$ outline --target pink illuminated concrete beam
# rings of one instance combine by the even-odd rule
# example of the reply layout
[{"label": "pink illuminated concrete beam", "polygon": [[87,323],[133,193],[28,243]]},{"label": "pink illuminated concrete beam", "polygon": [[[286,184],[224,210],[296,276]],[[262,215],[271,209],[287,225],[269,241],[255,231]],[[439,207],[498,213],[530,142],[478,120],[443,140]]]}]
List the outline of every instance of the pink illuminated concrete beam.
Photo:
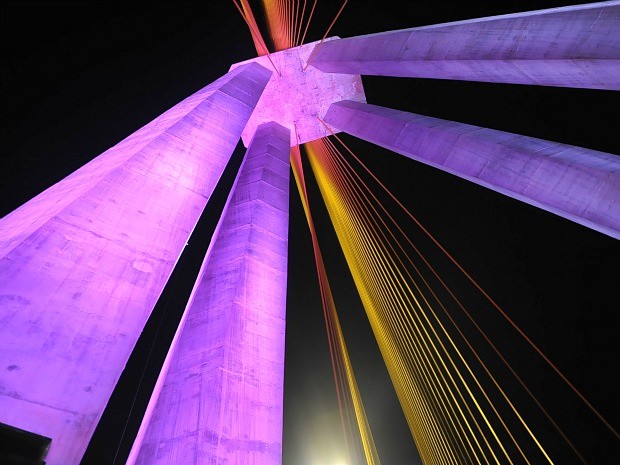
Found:
[{"label": "pink illuminated concrete beam", "polygon": [[369,75],[446,79],[581,88],[620,90],[620,1],[609,1],[475,19],[348,38],[324,43],[310,64],[323,72]]},{"label": "pink illuminated concrete beam", "polygon": [[0,422],[53,439],[47,459],[47,465],[73,465],[79,463],[100,417],[141,331],[238,141],[241,133],[272,72],[257,64],[251,64],[231,72],[192,95],[58,183],[0,220]]},{"label": "pink illuminated concrete beam", "polygon": [[620,156],[524,136],[356,102],[343,101],[332,105],[328,111],[325,120],[330,126],[393,151],[558,215],[620,240]]},{"label": "pink illuminated concrete beam", "polygon": [[222,218],[169,353],[127,465],[196,465],[231,464],[281,465],[285,319],[288,246],[289,130],[273,122],[259,126],[252,140]]}]

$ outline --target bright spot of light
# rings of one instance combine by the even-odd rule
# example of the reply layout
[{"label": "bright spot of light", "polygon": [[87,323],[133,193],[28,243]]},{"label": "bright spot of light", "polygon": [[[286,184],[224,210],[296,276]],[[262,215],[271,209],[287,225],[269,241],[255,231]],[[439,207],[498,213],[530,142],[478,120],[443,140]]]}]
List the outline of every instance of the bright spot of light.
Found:
[{"label": "bright spot of light", "polygon": [[297,463],[304,465],[358,465],[356,464],[351,464],[347,456],[345,446],[345,439],[342,432],[340,416],[337,406],[334,406],[318,397],[313,404],[313,408],[305,418],[304,425],[303,446],[299,449],[301,459]]}]

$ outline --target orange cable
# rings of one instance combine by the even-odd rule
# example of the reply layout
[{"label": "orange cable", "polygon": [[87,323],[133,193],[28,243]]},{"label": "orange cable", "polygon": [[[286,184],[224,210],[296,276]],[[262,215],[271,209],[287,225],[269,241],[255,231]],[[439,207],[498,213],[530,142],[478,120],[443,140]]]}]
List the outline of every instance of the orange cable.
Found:
[{"label": "orange cable", "polygon": [[331,29],[342,12],[344,8],[348,1],[349,0],[344,0],[344,2],[333,21],[332,22],[323,37],[320,42],[313,50],[306,64],[303,69],[303,71],[305,71],[317,52],[320,46],[323,44],[324,40],[327,36],[331,30]]},{"label": "orange cable", "polygon": [[559,369],[542,351],[505,312],[462,267],[456,260],[437,240],[404,206],[370,170],[361,162],[336,134],[335,135],[320,117],[319,119],[331,133],[360,164],[418,226],[474,285],[485,297],[493,306],[530,345],[545,361],[564,381],[570,388],[590,409],[607,427],[619,440],[620,435],[581,393],[566,377]]},{"label": "orange cable", "polygon": [[[248,26],[250,30],[251,35],[255,43],[255,47],[259,56],[267,55],[268,58],[272,66],[276,72],[280,77],[282,76],[280,72],[274,63],[269,52],[256,23],[255,19],[251,16],[254,22],[255,30],[252,25],[246,16],[243,10],[237,3],[235,0],[232,0],[242,16]],[[264,53],[261,53],[258,47],[258,43],[264,49]],[[239,0],[242,2],[247,2],[247,0]],[[249,11],[251,15],[251,8]],[[247,7],[250,8],[248,3]],[[254,36],[257,34],[257,37]]]},{"label": "orange cable", "polygon": [[[441,403],[443,406],[443,410],[441,411],[444,411],[451,410],[447,408],[445,403],[442,400]],[[367,213],[363,216],[368,217],[372,217],[371,213],[370,211],[366,209]],[[367,201],[365,202],[363,201],[360,202],[361,205],[364,205],[371,204]],[[430,380],[426,382],[432,386],[433,384]],[[349,171],[352,172],[357,175],[354,171],[351,171],[351,168],[349,164]],[[454,421],[450,420],[451,424],[456,427],[453,422]],[[365,184],[360,178],[360,180],[364,186]],[[347,161],[343,158],[341,159],[345,162]],[[373,206],[373,210],[374,210],[376,214],[376,211]],[[339,153],[340,157],[342,157],[341,153],[340,155]],[[366,189],[369,190],[367,187],[366,185]],[[384,235],[384,239],[386,239],[385,237]],[[470,446],[471,448],[471,444],[470,442]],[[387,241],[384,242],[388,243]]]},{"label": "orange cable", "polygon": [[317,2],[317,0],[314,0],[313,5],[313,6],[309,15],[308,21],[307,21],[305,30],[300,42],[299,45],[303,45],[310,23],[312,19],[313,13],[314,13]]},{"label": "orange cable", "polygon": [[[341,420],[346,444],[348,432],[349,439],[353,441],[353,428],[345,428],[345,422],[343,414],[343,409],[348,421],[349,426],[353,424],[351,411],[355,408],[352,404],[353,399],[350,385],[344,381],[349,378],[345,370],[348,358],[341,334],[336,311],[319,246],[310,211],[298,146],[295,146],[291,157],[294,173],[306,212],[306,216],[311,230],[313,245],[323,304],[323,308],[328,336],[332,361],[341,416]],[[372,453],[372,463],[379,463],[374,443],[363,412],[363,405],[360,405],[362,418],[357,420],[361,429],[362,423],[366,425],[363,429],[368,432],[364,434],[363,447],[366,452],[368,446]],[[345,443],[350,458],[352,451]],[[341,395],[342,390],[349,394],[345,397]],[[353,386],[356,390],[355,381],[352,377]],[[334,345],[335,340],[341,341]]]},{"label": "orange cable", "polygon": [[301,45],[299,41],[302,29],[304,16],[305,16],[305,12],[307,4],[307,0],[303,0],[303,6],[300,18],[299,19],[298,29],[297,34],[295,37],[294,46],[298,46]]},{"label": "orange cable", "polygon": [[[376,217],[380,218],[385,230],[387,230],[394,241],[398,244],[400,251],[404,254],[408,261],[414,268],[419,276],[449,319],[474,356],[515,413],[534,441],[538,444],[538,442],[512,404],[491,373],[466,337],[462,332],[447,310],[412,260],[394,235],[389,227],[373,207],[374,212]],[[365,189],[372,197],[392,222],[407,239],[419,255],[421,253],[411,243],[409,239],[400,228],[393,217],[384,207],[361,177],[355,172],[349,162],[338,152],[343,164],[348,168],[349,172],[354,174]],[[485,398],[524,459],[528,461],[516,440],[479,383],[474,376],[474,378],[479,388]],[[450,341],[452,346],[458,351],[454,343],[451,339],[448,333],[428,302],[424,294],[408,271],[405,272],[418,291],[426,303],[433,316]],[[382,233],[385,242],[390,248],[403,269],[407,271],[407,268],[387,237]],[[572,444],[565,436],[559,428],[558,430],[573,449],[575,453],[581,457]],[[362,193],[366,199],[367,204],[372,205],[368,198]],[[467,370],[472,374],[466,363]],[[460,354],[460,358],[465,362]],[[453,295],[449,289],[447,290]],[[429,325],[432,326],[429,320]],[[554,424],[553,420],[549,419]]]}]

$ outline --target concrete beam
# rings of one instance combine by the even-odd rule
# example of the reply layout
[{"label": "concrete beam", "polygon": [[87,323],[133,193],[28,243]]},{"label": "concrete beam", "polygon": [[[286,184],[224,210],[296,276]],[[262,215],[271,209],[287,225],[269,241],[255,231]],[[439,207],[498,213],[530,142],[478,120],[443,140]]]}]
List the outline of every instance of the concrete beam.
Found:
[{"label": "concrete beam", "polygon": [[251,64],[231,72],[189,97],[55,185],[0,220],[0,422],[53,439],[46,464],[55,465],[78,464],[129,356],[195,225],[224,169],[250,115],[271,75],[270,71],[257,64]]},{"label": "concrete beam", "polygon": [[187,465],[236,464],[281,465],[282,448],[283,388],[288,237],[289,174],[290,130],[272,121],[259,126],[250,144],[235,185],[176,335],[127,463],[145,465],[182,464]]},{"label": "concrete beam", "polygon": [[609,1],[468,20],[367,35],[324,42],[310,64],[323,72],[368,75],[428,78],[615,90],[620,90],[620,1]]},{"label": "concrete beam", "polygon": [[339,130],[521,201],[538,207],[620,240],[620,156],[491,129],[350,101],[344,101],[332,105],[326,114],[325,121]]}]

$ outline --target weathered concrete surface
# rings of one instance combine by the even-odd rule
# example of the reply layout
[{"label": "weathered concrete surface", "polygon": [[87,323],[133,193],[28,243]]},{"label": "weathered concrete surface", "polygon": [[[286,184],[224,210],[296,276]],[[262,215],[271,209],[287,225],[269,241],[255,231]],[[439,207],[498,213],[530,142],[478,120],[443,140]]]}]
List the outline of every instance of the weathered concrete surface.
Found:
[{"label": "weathered concrete surface", "polygon": [[[273,71],[272,61],[280,74],[274,71],[271,78],[242,134],[242,140],[247,148],[258,126],[273,121],[289,129],[291,136],[290,147],[329,135],[328,130],[318,121],[317,116],[322,118],[332,103],[343,100],[366,101],[360,75],[336,74],[324,73],[312,67],[303,70],[310,55],[318,42],[314,42],[305,45],[273,53],[269,57],[263,56],[232,65],[230,70],[249,62],[256,62]],[[337,37],[326,38],[325,43],[337,39]]]},{"label": "weathered concrete surface", "polygon": [[356,102],[345,101],[333,104],[327,112],[325,122],[340,130],[393,151],[558,215],[613,237],[620,239],[620,156],[539,139]]},{"label": "weathered concrete surface", "polygon": [[179,465],[244,464],[281,465],[285,324],[288,238],[289,172],[289,130],[273,122],[259,126],[247,152],[246,157],[202,269],[169,353],[127,464],[156,465]]},{"label": "weathered concrete surface", "polygon": [[370,75],[429,78],[616,90],[620,90],[620,1],[610,1],[497,16],[373,34],[331,41],[322,44],[310,65],[325,72]]},{"label": "weathered concrete surface", "polygon": [[242,130],[272,73],[258,64],[251,64],[228,74],[191,96],[66,178],[2,219],[0,223],[0,422],[52,438],[47,465],[71,465],[79,463],[100,417],[140,333],[239,139]]}]

